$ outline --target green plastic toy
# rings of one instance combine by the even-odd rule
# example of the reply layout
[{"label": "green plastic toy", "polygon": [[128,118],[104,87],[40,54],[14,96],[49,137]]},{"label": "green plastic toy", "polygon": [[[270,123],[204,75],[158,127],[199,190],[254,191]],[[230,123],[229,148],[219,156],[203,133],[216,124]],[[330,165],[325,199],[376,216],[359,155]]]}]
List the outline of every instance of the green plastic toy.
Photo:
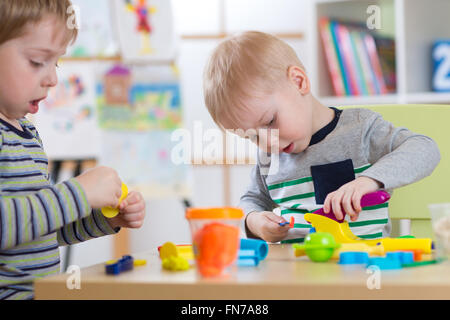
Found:
[{"label": "green plastic toy", "polygon": [[326,262],[333,256],[334,250],[340,247],[340,244],[337,244],[332,234],[325,232],[317,232],[308,234],[305,239],[303,244],[293,244],[292,246],[296,251],[296,256],[301,256],[304,251],[309,258],[309,259],[315,262]]}]

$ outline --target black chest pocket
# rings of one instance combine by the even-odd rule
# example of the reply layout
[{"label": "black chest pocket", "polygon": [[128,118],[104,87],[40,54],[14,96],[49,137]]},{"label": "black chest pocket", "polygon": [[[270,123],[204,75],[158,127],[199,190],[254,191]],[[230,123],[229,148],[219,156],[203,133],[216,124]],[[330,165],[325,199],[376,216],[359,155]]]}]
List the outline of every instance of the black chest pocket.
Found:
[{"label": "black chest pocket", "polygon": [[323,204],[325,199],[328,194],[338,189],[343,185],[355,179],[354,169],[352,160],[348,159],[343,161],[321,165],[311,166],[311,173],[314,185],[316,204]]}]

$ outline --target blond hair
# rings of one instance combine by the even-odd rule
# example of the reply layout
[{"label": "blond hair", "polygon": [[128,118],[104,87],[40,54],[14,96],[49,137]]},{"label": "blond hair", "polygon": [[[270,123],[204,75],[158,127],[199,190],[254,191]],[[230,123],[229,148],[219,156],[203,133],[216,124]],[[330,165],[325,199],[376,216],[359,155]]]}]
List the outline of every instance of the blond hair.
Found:
[{"label": "blond hair", "polygon": [[[66,25],[67,21],[73,16],[68,13],[68,8],[72,6],[71,0],[0,0],[0,45],[8,41],[23,35],[26,26],[30,23],[38,23],[46,15],[50,14],[55,16]],[[67,41],[73,43],[77,36],[77,29],[67,27]]]},{"label": "blond hair", "polygon": [[283,83],[287,78],[289,66],[297,66],[304,69],[303,65],[294,51],[288,44],[274,36],[266,33],[254,31],[249,31],[237,35],[225,40],[214,50],[204,71],[203,82],[204,100],[209,112],[216,123],[223,129],[222,120],[226,118],[235,123],[238,119],[235,114],[236,108],[243,107],[243,99],[253,97],[258,93],[269,93]]}]

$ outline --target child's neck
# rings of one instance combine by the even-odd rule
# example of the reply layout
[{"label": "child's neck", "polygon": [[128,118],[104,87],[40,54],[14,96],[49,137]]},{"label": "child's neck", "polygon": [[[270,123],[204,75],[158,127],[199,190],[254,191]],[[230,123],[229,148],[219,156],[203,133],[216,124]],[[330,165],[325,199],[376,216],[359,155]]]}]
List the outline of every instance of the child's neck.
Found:
[{"label": "child's neck", "polygon": [[23,129],[20,123],[17,119],[10,119],[4,115],[0,112],[0,119],[4,120],[5,121],[13,126],[17,129],[21,131],[23,131]]},{"label": "child's neck", "polygon": [[333,120],[335,116],[335,111],[334,113],[333,109],[329,108],[322,104],[315,98],[311,96],[313,107],[313,132],[316,132],[327,125],[328,124]]}]

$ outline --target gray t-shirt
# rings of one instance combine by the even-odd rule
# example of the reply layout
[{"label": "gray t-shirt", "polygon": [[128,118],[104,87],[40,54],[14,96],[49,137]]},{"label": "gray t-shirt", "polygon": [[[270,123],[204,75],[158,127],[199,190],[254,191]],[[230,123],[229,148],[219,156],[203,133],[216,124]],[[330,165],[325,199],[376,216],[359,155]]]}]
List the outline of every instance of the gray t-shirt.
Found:
[{"label": "gray t-shirt", "polygon": [[[288,222],[293,215],[296,223],[282,242],[299,242],[308,234],[310,226],[304,219],[304,214],[322,207],[326,195],[348,182],[360,176],[366,176],[381,182],[386,190],[391,193],[393,189],[412,183],[430,175],[440,160],[440,153],[436,143],[429,137],[414,133],[405,128],[396,128],[377,113],[367,109],[350,109],[340,110],[333,108],[335,112],[334,120],[314,134],[307,149],[297,154],[266,155],[260,152],[257,163],[251,172],[251,182],[246,193],[242,197],[239,205],[246,214],[256,211],[272,211],[279,207],[279,212]],[[390,222],[388,212],[388,202],[386,204],[364,208],[356,222],[350,222],[347,214],[346,218],[353,233],[362,238],[370,239],[390,236]],[[255,237],[251,233],[246,226],[247,237]]]}]

